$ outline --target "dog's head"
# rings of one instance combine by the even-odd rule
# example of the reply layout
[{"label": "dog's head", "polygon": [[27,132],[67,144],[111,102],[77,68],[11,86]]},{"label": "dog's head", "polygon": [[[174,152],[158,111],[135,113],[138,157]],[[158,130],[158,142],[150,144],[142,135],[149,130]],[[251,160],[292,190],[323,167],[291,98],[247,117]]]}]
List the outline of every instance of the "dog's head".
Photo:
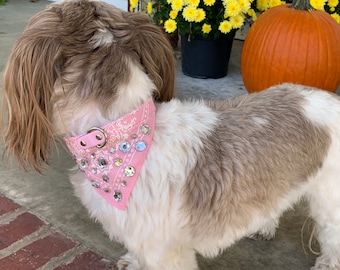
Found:
[{"label": "dog's head", "polygon": [[[125,12],[103,2],[86,0],[71,0],[51,5],[31,19],[27,27],[12,49],[5,72],[3,88],[4,94],[5,126],[4,131],[5,153],[15,155],[22,166],[31,165],[39,171],[48,160],[51,142],[56,134],[69,135],[73,132],[70,127],[76,120],[69,120],[82,111],[95,108],[92,114],[99,114],[103,117],[115,118],[133,109],[152,95],[158,101],[166,101],[172,98],[174,94],[175,66],[172,48],[161,29],[153,24],[146,14]],[[83,104],[90,104],[86,109]]]}]

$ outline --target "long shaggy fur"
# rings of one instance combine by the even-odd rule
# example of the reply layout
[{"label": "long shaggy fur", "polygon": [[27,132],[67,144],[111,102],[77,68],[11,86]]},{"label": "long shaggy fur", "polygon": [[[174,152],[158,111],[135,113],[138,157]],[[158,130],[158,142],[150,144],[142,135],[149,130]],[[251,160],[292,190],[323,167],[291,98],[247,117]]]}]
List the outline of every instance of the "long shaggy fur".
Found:
[{"label": "long shaggy fur", "polygon": [[161,30],[152,24],[146,15],[126,13],[99,1],[71,0],[52,5],[33,18],[13,48],[6,68],[4,81],[5,155],[15,155],[23,167],[33,166],[39,172],[48,161],[50,143],[56,138],[85,134],[93,126],[101,127],[132,111],[152,96],[156,101],[156,125],[152,145],[125,210],[121,211],[108,204],[93,188],[82,172],[73,173],[70,177],[76,193],[92,217],[100,221],[110,238],[123,243],[129,252],[118,263],[119,269],[173,270],[198,269],[195,252],[211,258],[244,236],[250,235],[266,239],[273,237],[281,214],[303,197],[310,203],[310,216],[315,220],[315,231],[321,247],[321,253],[315,264],[314,270],[340,270],[340,264],[340,121],[340,100],[336,95],[307,87],[289,84],[278,85],[260,93],[216,101],[180,101],[172,98],[174,94],[175,69],[172,49]]}]

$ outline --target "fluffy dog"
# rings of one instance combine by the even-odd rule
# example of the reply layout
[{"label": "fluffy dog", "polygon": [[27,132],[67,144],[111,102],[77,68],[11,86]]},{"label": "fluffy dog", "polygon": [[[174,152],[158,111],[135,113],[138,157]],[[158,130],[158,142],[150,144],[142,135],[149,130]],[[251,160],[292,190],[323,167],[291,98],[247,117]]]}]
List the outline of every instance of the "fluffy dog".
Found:
[{"label": "fluffy dog", "polygon": [[58,136],[64,139],[80,170],[72,174],[71,181],[78,196],[92,217],[100,221],[109,237],[124,244],[129,251],[118,263],[120,269],[198,269],[195,252],[211,258],[244,236],[257,233],[266,238],[273,238],[280,215],[303,197],[309,202],[311,217],[315,220],[316,234],[321,246],[321,254],[317,259],[314,269],[340,270],[340,100],[336,95],[306,87],[288,84],[273,87],[263,92],[219,101],[192,101],[184,102],[174,99],[174,66],[173,51],[160,29],[152,24],[146,15],[126,13],[100,1],[72,0],[50,5],[32,19],[12,50],[5,72],[4,87],[6,117],[5,140],[5,154],[14,155],[24,167],[32,166],[40,172],[48,161],[50,144]]}]

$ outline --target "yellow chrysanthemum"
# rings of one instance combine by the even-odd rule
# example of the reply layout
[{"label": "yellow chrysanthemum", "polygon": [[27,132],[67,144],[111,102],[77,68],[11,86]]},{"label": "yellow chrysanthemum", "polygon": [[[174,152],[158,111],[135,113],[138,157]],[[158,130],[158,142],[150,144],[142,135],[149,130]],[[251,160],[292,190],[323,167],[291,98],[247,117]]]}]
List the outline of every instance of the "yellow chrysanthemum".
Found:
[{"label": "yellow chrysanthemum", "polygon": [[328,6],[330,7],[334,7],[338,6],[339,2],[339,0],[328,0],[327,3]]},{"label": "yellow chrysanthemum", "polygon": [[248,15],[252,17],[256,16],[256,14],[255,10],[251,8],[251,10],[250,8],[247,12]]},{"label": "yellow chrysanthemum", "polygon": [[225,8],[225,14],[227,14],[229,16],[234,16],[238,15],[241,11],[241,9],[239,3],[235,1],[230,1],[232,2],[228,2]]},{"label": "yellow chrysanthemum", "polygon": [[204,23],[202,27],[202,32],[205,34],[209,34],[210,33],[212,29],[211,25]]},{"label": "yellow chrysanthemum", "polygon": [[340,15],[336,13],[334,13],[330,15],[335,19],[338,24],[340,24]]},{"label": "yellow chrysanthemum", "polygon": [[207,6],[213,6],[214,5],[216,0],[203,0],[204,4]]},{"label": "yellow chrysanthemum", "polygon": [[173,1],[174,0],[167,0],[167,3],[171,5]]},{"label": "yellow chrysanthemum", "polygon": [[318,10],[324,10],[324,8],[325,0],[310,0],[310,4],[313,5],[311,6]]},{"label": "yellow chrysanthemum", "polygon": [[202,8],[198,8],[196,11],[196,15],[195,22],[199,22],[203,21],[206,17],[206,13],[205,12]]},{"label": "yellow chrysanthemum", "polygon": [[267,9],[268,9],[269,5],[267,0],[257,0],[256,5],[256,6],[259,11],[263,11]]},{"label": "yellow chrysanthemum", "polygon": [[148,14],[152,14],[152,2],[148,2],[147,5],[147,12]]},{"label": "yellow chrysanthemum", "polygon": [[169,14],[169,16],[171,19],[175,19],[177,17],[178,13],[179,12],[175,10],[171,10]]},{"label": "yellow chrysanthemum", "polygon": [[232,17],[231,16],[230,21],[232,28],[237,29],[242,27],[244,23],[244,16],[240,15],[237,15]]},{"label": "yellow chrysanthemum", "polygon": [[226,20],[224,20],[224,21],[220,23],[219,28],[218,27],[219,31],[220,31],[225,34],[229,33],[231,31],[232,27],[230,22]]},{"label": "yellow chrysanthemum", "polygon": [[167,19],[169,20],[165,21],[164,26],[165,31],[168,33],[172,33],[177,29],[177,25],[176,21],[172,19]]},{"label": "yellow chrysanthemum", "polygon": [[178,11],[182,10],[183,6],[183,0],[173,0],[171,4],[172,9]]},{"label": "yellow chrysanthemum", "polygon": [[270,8],[281,5],[281,0],[270,0],[269,2],[269,6]]},{"label": "yellow chrysanthemum", "polygon": [[138,0],[130,0],[130,11],[132,8],[132,10],[136,8],[138,4]]},{"label": "yellow chrysanthemum", "polygon": [[200,0],[187,0],[188,5],[190,5],[194,7],[198,7],[198,6],[200,2]]},{"label": "yellow chrysanthemum", "polygon": [[191,6],[188,6],[183,9],[183,14],[182,14],[184,19],[189,22],[194,22],[196,18],[196,8]]},{"label": "yellow chrysanthemum", "polygon": [[240,0],[238,2],[242,13],[243,12],[247,12],[250,8],[251,4],[249,0]]}]

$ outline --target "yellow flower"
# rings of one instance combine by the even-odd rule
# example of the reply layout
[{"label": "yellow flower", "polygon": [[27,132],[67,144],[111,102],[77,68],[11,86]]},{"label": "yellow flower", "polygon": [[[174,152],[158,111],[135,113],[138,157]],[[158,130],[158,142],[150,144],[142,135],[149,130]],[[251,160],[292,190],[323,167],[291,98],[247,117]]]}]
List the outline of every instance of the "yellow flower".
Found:
[{"label": "yellow flower", "polygon": [[196,11],[196,15],[195,22],[199,22],[203,21],[206,17],[206,13],[205,12],[202,8],[198,8]]},{"label": "yellow flower", "polygon": [[236,29],[241,28],[244,23],[244,16],[240,15],[237,15],[232,17],[231,16],[230,21],[232,28]]},{"label": "yellow flower", "polygon": [[318,10],[324,10],[324,8],[325,0],[310,0],[310,4],[313,5],[311,6]]},{"label": "yellow flower", "polygon": [[247,12],[247,9],[248,11],[251,5],[250,1],[248,0],[240,0],[238,1],[241,11],[243,12]]},{"label": "yellow flower", "polygon": [[255,9],[249,9],[247,13],[250,17],[252,17],[253,20],[256,20],[257,19],[257,15],[255,11],[253,10]]},{"label": "yellow flower", "polygon": [[199,5],[200,1],[201,0],[187,0],[189,6],[190,5],[194,7],[197,7]]},{"label": "yellow flower", "polygon": [[330,15],[335,19],[338,24],[340,24],[340,15],[336,13],[334,13]]},{"label": "yellow flower", "polygon": [[238,2],[235,1],[231,1],[226,4],[225,11],[226,15],[230,16],[234,16],[238,15],[241,11],[241,8]]},{"label": "yellow flower", "polygon": [[171,4],[172,9],[178,11],[182,10],[183,6],[183,0],[173,0]]},{"label": "yellow flower", "polygon": [[148,2],[147,5],[147,13],[150,14],[152,13],[152,2]]},{"label": "yellow flower", "polygon": [[338,6],[339,2],[339,0],[328,0],[327,3],[329,7],[334,7]]},{"label": "yellow flower", "polygon": [[202,32],[205,34],[209,34],[212,29],[211,25],[204,23],[202,27]]},{"label": "yellow flower", "polygon": [[179,12],[175,10],[171,10],[169,14],[169,16],[171,19],[175,19],[177,17],[178,13]]},{"label": "yellow flower", "polygon": [[130,0],[130,8],[135,9],[136,8],[138,4],[138,0]]},{"label": "yellow flower", "polygon": [[216,0],[203,0],[204,4],[207,6],[213,6],[214,5]]},{"label": "yellow flower", "polygon": [[267,9],[268,9],[269,5],[267,0],[257,0],[256,2],[256,6],[259,11],[263,11]]},{"label": "yellow flower", "polygon": [[196,18],[196,8],[191,6],[188,6],[183,9],[183,14],[182,14],[184,19],[189,22],[194,22]]},{"label": "yellow flower", "polygon": [[270,0],[269,2],[269,6],[270,8],[281,5],[281,0]]},{"label": "yellow flower", "polygon": [[222,22],[221,22],[218,29],[223,33],[226,34],[230,32],[232,28],[231,23],[229,21],[225,20]]},{"label": "yellow flower", "polygon": [[177,25],[176,21],[172,19],[167,19],[169,20],[165,21],[164,26],[165,31],[168,33],[172,33],[177,29]]}]

